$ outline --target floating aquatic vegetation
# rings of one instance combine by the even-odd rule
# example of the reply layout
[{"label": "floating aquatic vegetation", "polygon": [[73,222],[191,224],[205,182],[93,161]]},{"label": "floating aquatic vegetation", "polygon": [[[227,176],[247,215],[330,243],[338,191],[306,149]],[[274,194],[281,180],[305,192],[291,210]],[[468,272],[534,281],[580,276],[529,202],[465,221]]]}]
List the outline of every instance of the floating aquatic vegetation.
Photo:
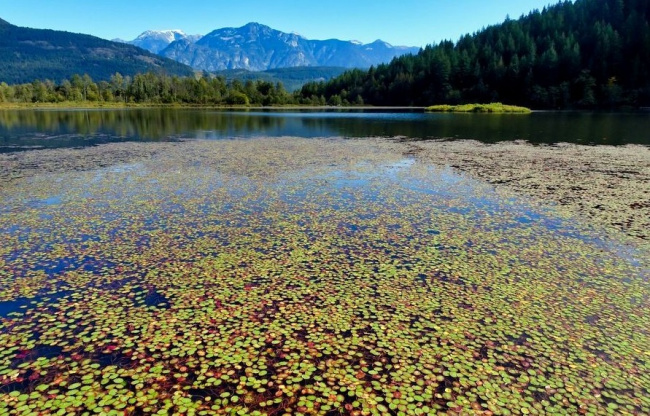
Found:
[{"label": "floating aquatic vegetation", "polygon": [[432,112],[447,112],[470,113],[489,113],[502,114],[506,113],[527,114],[533,113],[531,109],[524,107],[508,105],[505,105],[501,103],[490,103],[488,104],[475,104],[453,105],[436,105],[425,108],[425,111]]},{"label": "floating aquatic vegetation", "polygon": [[[644,254],[621,241],[602,237],[597,229],[551,209],[533,208],[520,199],[503,199],[487,185],[403,156],[395,145],[358,141],[281,139],[183,143],[137,165],[33,177],[0,190],[4,204],[0,220],[0,313],[0,377],[0,414],[167,413],[190,414],[638,414],[650,414],[650,291]],[[56,204],[37,203],[56,196]]]}]

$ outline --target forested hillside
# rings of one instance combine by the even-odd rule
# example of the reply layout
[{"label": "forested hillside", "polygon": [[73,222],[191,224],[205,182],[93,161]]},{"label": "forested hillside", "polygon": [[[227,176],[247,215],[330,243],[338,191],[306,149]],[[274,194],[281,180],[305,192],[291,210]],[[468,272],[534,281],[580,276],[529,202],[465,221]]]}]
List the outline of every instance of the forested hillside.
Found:
[{"label": "forested hillside", "polygon": [[64,102],[83,103],[126,103],[213,105],[256,105],[263,106],[291,104],[295,98],[287,92],[281,83],[273,83],[261,80],[242,82],[236,79],[228,83],[224,77],[171,77],[164,74],[150,72],[133,76],[123,76],[118,73],[112,75],[109,80],[96,82],[87,74],[81,76],[76,74],[58,84],[51,81],[34,81],[30,83],[11,85],[0,83],[0,103],[60,103]]},{"label": "forested hillside", "polygon": [[58,82],[75,74],[89,74],[93,79],[108,80],[111,75],[117,72],[127,75],[132,75],[149,71],[163,72],[169,74],[189,76],[193,73],[191,68],[171,60],[156,55],[134,46],[108,41],[92,36],[59,31],[25,28],[12,25],[0,19],[0,82],[12,84],[48,79]]},{"label": "forested hillside", "polygon": [[361,103],[380,105],[428,105],[441,103],[484,102],[500,101],[537,108],[644,106],[650,105],[650,0],[578,0],[574,3],[568,1],[531,13],[516,20],[507,19],[504,23],[486,28],[472,35],[466,35],[456,42],[446,41],[425,48],[417,54],[396,58],[389,64],[373,67],[368,71],[352,70],[326,83],[311,83],[304,86],[300,95],[305,103],[327,101],[332,104]]},{"label": "forested hillside", "polygon": [[241,82],[261,80],[273,83],[281,82],[288,91],[295,91],[299,89],[308,82],[319,81],[326,81],[340,75],[346,71],[346,68],[338,67],[290,67],[288,68],[279,68],[258,72],[239,69],[220,71],[215,72],[215,75],[222,76],[229,82],[235,80],[240,80]]}]

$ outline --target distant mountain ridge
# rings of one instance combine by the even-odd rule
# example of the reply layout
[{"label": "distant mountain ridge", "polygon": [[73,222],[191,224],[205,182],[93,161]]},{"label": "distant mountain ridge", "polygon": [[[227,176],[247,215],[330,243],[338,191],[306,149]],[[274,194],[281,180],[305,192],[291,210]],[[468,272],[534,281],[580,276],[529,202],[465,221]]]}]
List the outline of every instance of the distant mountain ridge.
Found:
[{"label": "distant mountain ridge", "polygon": [[[160,55],[177,61],[199,70],[216,71],[235,69],[245,69],[251,71],[265,71],[271,69],[294,67],[318,66],[354,68],[365,68],[387,62],[398,56],[419,51],[418,47],[393,46],[380,40],[366,45],[356,41],[344,41],[336,39],[322,40],[310,40],[294,33],[285,33],[258,23],[250,23],[239,28],[224,28],[215,30],[199,39],[186,35],[180,31],[147,31],[129,43],[145,48]],[[161,49],[167,41],[167,46]]]},{"label": "distant mountain ridge", "polygon": [[175,30],[148,30],[144,32],[132,41],[124,41],[122,42],[131,44],[157,54],[163,50],[173,42],[185,39],[193,43],[199,40],[203,35],[186,35],[183,31],[174,29]]},{"label": "distant mountain ridge", "polygon": [[194,73],[191,68],[169,59],[151,53],[135,46],[109,41],[88,35],[43,29],[36,29],[14,26],[0,18],[0,82],[5,82],[10,84],[30,82],[37,79],[47,79],[58,81],[69,78],[75,74],[87,74],[96,80],[108,80],[112,74],[119,72],[124,75],[133,75],[150,71],[157,72],[164,72],[171,75],[189,76]]}]

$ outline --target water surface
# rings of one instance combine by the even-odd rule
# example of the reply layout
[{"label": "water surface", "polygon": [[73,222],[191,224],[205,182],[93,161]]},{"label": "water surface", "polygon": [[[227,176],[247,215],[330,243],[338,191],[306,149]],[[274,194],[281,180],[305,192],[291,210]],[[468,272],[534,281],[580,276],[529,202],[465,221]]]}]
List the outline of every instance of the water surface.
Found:
[{"label": "water surface", "polygon": [[527,140],[533,143],[555,143],[559,142],[618,145],[627,143],[650,144],[650,113],[597,113],[541,112],[529,115],[431,114],[409,111],[400,112],[376,110],[286,111],[278,110],[237,112],[182,109],[128,109],[124,110],[30,110],[0,111],[0,151],[4,152],[37,148],[75,147],[122,141],[167,141],[181,138],[282,137],[387,137],[463,139],[473,139],[485,142],[516,140]]}]

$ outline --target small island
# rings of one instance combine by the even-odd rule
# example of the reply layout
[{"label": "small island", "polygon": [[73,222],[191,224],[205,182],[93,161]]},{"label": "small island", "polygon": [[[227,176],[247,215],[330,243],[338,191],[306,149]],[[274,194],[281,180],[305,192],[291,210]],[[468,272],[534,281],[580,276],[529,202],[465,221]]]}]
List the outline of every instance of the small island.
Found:
[{"label": "small island", "polygon": [[443,112],[466,113],[488,113],[503,114],[507,113],[528,114],[532,112],[532,110],[528,108],[519,106],[505,105],[501,103],[490,103],[488,104],[473,104],[451,105],[437,105],[426,107],[424,111],[431,112]]}]

